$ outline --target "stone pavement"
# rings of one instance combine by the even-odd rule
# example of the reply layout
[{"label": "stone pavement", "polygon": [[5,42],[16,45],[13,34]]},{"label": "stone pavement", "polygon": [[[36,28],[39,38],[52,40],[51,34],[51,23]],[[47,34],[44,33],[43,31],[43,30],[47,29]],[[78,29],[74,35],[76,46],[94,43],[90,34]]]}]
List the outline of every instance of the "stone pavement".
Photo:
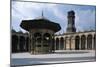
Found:
[{"label": "stone pavement", "polygon": [[55,53],[49,54],[44,54],[36,55],[32,55],[29,53],[28,52],[24,53],[15,53],[11,55],[11,65],[34,65],[47,64],[62,63],[77,62],[93,61],[95,61],[95,56],[96,58],[95,53],[95,51],[91,50],[86,51],[88,50],[76,50],[78,51],[74,50],[69,50],[71,51],[65,50],[57,50],[59,51],[55,51]]}]

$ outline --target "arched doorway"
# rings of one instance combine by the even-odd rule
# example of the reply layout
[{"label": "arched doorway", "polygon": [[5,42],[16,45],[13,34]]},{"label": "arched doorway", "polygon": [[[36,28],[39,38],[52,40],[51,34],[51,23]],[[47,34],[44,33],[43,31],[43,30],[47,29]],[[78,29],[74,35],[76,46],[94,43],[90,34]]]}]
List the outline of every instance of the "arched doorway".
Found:
[{"label": "arched doorway", "polygon": [[14,35],[12,35],[12,52],[18,52],[17,45],[18,47],[18,36]]},{"label": "arched doorway", "polygon": [[87,49],[90,49],[88,50],[92,49],[92,35],[88,35],[87,40]]},{"label": "arched doorway", "polygon": [[21,52],[24,52],[26,48],[25,39],[25,37],[24,36],[20,36],[20,43],[19,48]]},{"label": "arched doorway", "polygon": [[86,39],[85,35],[82,35],[81,38],[81,49],[84,50],[85,50]]},{"label": "arched doorway", "polygon": [[59,38],[56,38],[56,50],[59,50]]},{"label": "arched doorway", "polygon": [[62,36],[60,39],[60,50],[64,50],[64,38]]},{"label": "arched doorway", "polygon": [[75,39],[75,49],[78,50],[79,50],[80,41],[80,37],[78,36],[76,36]]}]

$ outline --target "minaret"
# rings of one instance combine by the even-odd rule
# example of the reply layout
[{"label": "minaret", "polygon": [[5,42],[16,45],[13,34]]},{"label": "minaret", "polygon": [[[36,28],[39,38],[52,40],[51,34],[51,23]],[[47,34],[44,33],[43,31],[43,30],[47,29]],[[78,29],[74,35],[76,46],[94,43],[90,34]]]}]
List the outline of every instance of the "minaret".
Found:
[{"label": "minaret", "polygon": [[69,11],[68,14],[67,18],[68,18],[67,31],[67,32],[71,33],[72,32],[76,32],[75,23],[75,12],[73,11]]}]

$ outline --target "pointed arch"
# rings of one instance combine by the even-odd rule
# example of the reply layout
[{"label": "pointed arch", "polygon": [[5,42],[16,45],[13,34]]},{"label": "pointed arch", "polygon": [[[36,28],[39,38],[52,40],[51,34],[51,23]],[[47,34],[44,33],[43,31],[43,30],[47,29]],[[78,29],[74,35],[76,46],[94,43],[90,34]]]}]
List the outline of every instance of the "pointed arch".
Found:
[{"label": "pointed arch", "polygon": [[62,36],[60,39],[60,50],[63,50],[64,48],[64,38]]},{"label": "pointed arch", "polygon": [[19,47],[21,52],[24,52],[26,48],[25,41],[25,37],[24,36],[20,36],[20,42]]},{"label": "pointed arch", "polygon": [[92,49],[92,35],[90,33],[87,37],[87,49],[90,49],[88,50]]},{"label": "pointed arch", "polygon": [[56,50],[59,50],[59,38],[56,38]]},{"label": "pointed arch", "polygon": [[75,39],[75,49],[78,50],[79,50],[80,41],[80,37],[78,36],[76,36]]},{"label": "pointed arch", "polygon": [[17,49],[18,43],[18,36],[14,35],[12,35],[12,52],[17,52],[19,50]]},{"label": "pointed arch", "polygon": [[83,34],[81,37],[81,49],[84,50],[85,50],[86,38],[85,34],[84,36]]}]

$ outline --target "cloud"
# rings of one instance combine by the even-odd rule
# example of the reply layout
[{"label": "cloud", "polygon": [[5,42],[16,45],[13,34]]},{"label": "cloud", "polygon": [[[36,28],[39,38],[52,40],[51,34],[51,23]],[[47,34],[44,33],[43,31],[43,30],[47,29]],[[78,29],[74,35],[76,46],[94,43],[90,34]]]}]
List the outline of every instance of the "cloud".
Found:
[{"label": "cloud", "polygon": [[76,25],[78,28],[77,29],[81,31],[87,30],[95,28],[95,19],[96,21],[95,16],[95,10],[91,10],[87,9],[89,10],[81,10],[77,11],[76,21]]},{"label": "cloud", "polygon": [[[57,13],[55,13],[60,10],[57,10],[56,4],[46,4],[40,3],[42,4],[38,3],[34,3],[30,2],[25,3],[27,2],[12,2],[12,24],[13,26],[17,25],[15,24],[20,25],[21,20],[26,19],[35,19],[37,17],[41,16],[41,14],[42,10],[47,9],[49,9],[47,10],[53,12],[55,16],[61,18],[62,15],[60,14],[57,15]],[[52,9],[52,10],[51,11],[51,9]],[[58,13],[59,13],[60,12],[58,12]],[[16,19],[18,20],[15,20]],[[19,23],[16,23],[17,22]],[[18,25],[18,27],[19,27],[19,26]]]},{"label": "cloud", "polygon": [[35,19],[37,17],[41,16],[43,10],[44,12],[44,16],[48,19],[55,22],[60,24],[62,28],[62,30],[60,31],[58,31],[62,33],[64,31],[65,33],[67,26],[67,19],[68,21],[67,16],[67,12],[71,10],[74,10],[75,12],[75,17],[76,15],[75,22],[76,23],[75,26],[77,27],[77,31],[83,31],[91,28],[95,28],[95,9],[91,8],[92,6],[91,7],[89,6],[90,7],[86,6],[71,5],[59,4],[53,4],[41,3],[25,2],[19,2],[13,1],[12,4],[12,26],[15,27],[13,28],[17,30],[20,29],[23,31],[20,27],[19,24],[20,26],[21,21],[25,19],[25,20],[28,19]]}]

